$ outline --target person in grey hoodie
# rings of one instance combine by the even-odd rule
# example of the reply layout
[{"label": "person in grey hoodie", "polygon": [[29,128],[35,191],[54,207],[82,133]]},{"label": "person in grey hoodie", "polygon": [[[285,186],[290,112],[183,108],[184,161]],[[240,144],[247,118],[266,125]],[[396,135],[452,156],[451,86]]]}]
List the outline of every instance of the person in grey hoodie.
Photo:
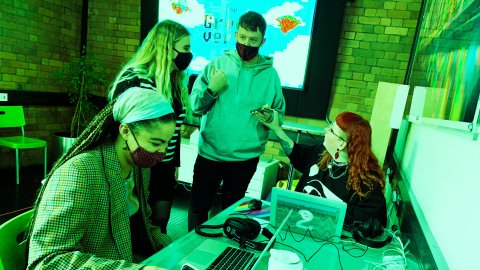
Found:
[{"label": "person in grey hoodie", "polygon": [[285,102],[278,74],[272,65],[273,61],[272,57],[263,56],[258,54],[259,49],[265,42],[266,21],[261,15],[255,12],[249,11],[240,17],[236,34],[236,49],[215,58],[209,63],[195,81],[190,98],[192,108],[195,113],[202,114],[200,125],[200,136],[198,144],[199,152],[195,163],[188,221],[189,230],[193,229],[208,219],[208,214],[220,184],[223,179],[222,194],[222,208],[224,209],[244,197],[246,191],[250,181],[256,170],[260,155],[264,152],[265,146],[268,139],[268,129],[255,118],[254,114],[265,120],[272,116],[271,113],[251,113],[252,110],[265,106],[270,107],[278,111],[281,119],[285,111]]}]

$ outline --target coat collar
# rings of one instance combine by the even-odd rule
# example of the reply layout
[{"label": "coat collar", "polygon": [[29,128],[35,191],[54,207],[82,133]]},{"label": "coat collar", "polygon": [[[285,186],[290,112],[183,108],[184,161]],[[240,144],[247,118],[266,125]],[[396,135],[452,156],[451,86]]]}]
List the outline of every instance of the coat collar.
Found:
[{"label": "coat collar", "polygon": [[130,222],[127,205],[127,201],[125,187],[125,180],[122,180],[119,159],[113,142],[104,144],[101,148],[104,167],[106,180],[109,186],[110,204],[110,216],[111,232],[120,255],[128,261],[133,261],[130,231]]}]

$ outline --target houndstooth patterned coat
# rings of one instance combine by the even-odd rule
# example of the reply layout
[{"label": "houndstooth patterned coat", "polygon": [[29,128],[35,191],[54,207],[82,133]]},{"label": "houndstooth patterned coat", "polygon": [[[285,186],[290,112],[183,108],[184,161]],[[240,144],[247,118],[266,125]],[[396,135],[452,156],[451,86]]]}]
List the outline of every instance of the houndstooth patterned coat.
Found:
[{"label": "houndstooth patterned coat", "polygon": [[[27,269],[139,269],[143,266],[132,263],[132,251],[130,233],[130,224],[127,206],[125,183],[120,174],[120,166],[113,143],[107,143],[74,157],[63,165],[56,171],[48,182],[43,196],[39,205],[29,246],[28,263]],[[158,250],[171,243],[170,237],[161,233],[159,228],[152,225],[150,220],[151,210],[147,203],[150,169],[135,169],[134,173],[137,180],[142,176],[143,189],[136,184],[140,207],[148,237],[154,250]]]}]

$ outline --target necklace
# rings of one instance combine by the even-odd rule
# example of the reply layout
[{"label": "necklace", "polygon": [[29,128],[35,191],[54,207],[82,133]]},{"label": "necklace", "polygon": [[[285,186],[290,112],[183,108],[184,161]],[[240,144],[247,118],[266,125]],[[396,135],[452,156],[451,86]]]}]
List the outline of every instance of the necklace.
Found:
[{"label": "necklace", "polygon": [[[329,172],[329,177],[333,179],[337,179],[343,176],[347,173],[349,163],[347,162],[338,162],[332,159],[328,165],[327,167]],[[337,171],[342,170],[343,167],[343,172],[342,172],[338,175],[334,175]],[[336,167],[335,170],[331,169],[335,166]]]}]

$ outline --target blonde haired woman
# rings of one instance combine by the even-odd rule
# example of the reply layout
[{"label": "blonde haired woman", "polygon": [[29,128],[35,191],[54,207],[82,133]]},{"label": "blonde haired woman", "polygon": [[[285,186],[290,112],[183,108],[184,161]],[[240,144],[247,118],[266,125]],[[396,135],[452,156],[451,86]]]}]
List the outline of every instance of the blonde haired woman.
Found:
[{"label": "blonde haired woman", "polygon": [[149,202],[153,209],[152,219],[155,225],[159,226],[166,234],[176,183],[176,170],[180,165],[180,127],[186,117],[191,117],[191,110],[186,83],[186,75],[184,71],[190,63],[193,57],[190,48],[190,34],[184,26],[171,20],[166,20],[158,23],[152,28],[140,47],[132,58],[120,71],[110,88],[109,99],[113,99],[131,87],[141,87],[160,92],[169,100],[175,112],[177,119],[175,132],[168,146],[164,161],[152,167],[150,186],[151,196]]}]

